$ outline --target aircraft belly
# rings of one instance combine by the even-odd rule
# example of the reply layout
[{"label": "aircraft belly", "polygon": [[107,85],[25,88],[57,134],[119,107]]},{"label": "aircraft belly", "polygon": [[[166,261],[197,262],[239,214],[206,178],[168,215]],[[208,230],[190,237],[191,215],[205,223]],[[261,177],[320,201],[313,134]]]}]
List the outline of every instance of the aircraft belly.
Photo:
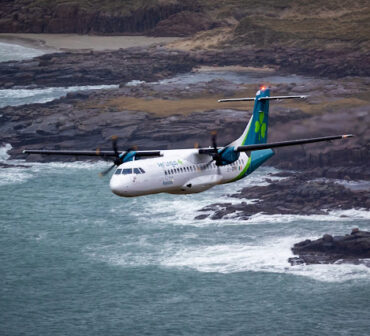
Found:
[{"label": "aircraft belly", "polygon": [[214,175],[209,175],[199,176],[186,181],[181,187],[180,189],[180,193],[195,193],[203,191],[208,189],[222,182],[222,175],[216,174],[212,174]]}]

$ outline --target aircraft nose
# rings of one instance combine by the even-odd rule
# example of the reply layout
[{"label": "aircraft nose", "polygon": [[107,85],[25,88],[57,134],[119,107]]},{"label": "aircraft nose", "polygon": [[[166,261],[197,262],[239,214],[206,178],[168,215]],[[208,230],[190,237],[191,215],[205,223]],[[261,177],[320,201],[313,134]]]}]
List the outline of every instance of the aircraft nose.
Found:
[{"label": "aircraft nose", "polygon": [[110,181],[110,188],[113,193],[119,196],[121,196],[124,194],[124,190],[123,185],[119,178],[117,176],[113,175]]}]

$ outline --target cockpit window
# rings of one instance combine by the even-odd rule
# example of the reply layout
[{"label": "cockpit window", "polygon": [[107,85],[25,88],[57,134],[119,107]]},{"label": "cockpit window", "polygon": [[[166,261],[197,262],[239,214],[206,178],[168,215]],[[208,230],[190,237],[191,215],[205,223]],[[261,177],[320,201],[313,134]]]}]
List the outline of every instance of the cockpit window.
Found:
[{"label": "cockpit window", "polygon": [[121,174],[121,170],[123,169],[117,169],[115,172],[115,174]]},{"label": "cockpit window", "polygon": [[145,174],[144,173],[146,172],[141,168],[138,169],[142,172],[141,173]]},{"label": "cockpit window", "polygon": [[122,169],[122,174],[126,175],[131,174],[132,174],[132,168],[124,168],[126,169]]},{"label": "cockpit window", "polygon": [[134,168],[134,173],[137,174],[141,174],[141,170],[140,172],[139,168]]}]

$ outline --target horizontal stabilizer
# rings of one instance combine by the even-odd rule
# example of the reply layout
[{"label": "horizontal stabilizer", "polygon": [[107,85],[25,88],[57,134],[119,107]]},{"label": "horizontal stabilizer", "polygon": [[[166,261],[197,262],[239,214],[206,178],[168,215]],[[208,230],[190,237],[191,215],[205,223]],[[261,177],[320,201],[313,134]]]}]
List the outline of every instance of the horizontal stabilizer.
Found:
[{"label": "horizontal stabilizer", "polygon": [[[86,156],[96,156],[107,157],[112,156],[112,157],[116,156],[115,152],[113,151],[102,151],[98,150],[94,151],[74,150],[66,151],[68,150],[30,150],[26,149],[22,152],[25,154],[31,154],[54,155],[63,155]],[[161,156],[161,155],[160,151],[135,151],[135,157],[156,157]]]},{"label": "horizontal stabilizer", "polygon": [[[304,99],[308,97],[309,96],[304,95],[300,95],[298,96],[272,96],[262,97],[258,98],[259,101],[274,100],[293,99]],[[239,98],[221,99],[217,101],[220,102],[227,102],[246,101],[254,101],[255,99],[256,98],[252,98],[246,97],[248,98]]]},{"label": "horizontal stabilizer", "polygon": [[256,144],[241,146],[235,148],[235,151],[240,152],[247,152],[255,150],[269,149],[274,148],[292,146],[297,145],[301,145],[311,143],[326,141],[330,141],[332,140],[348,138],[353,137],[352,133],[347,135],[342,135],[330,136],[314,138],[294,140],[280,142],[261,144]]},{"label": "horizontal stabilizer", "polygon": [[304,99],[308,97],[307,95],[301,95],[299,96],[278,96],[260,97],[258,100],[260,101],[271,100],[275,100],[292,99]]},{"label": "horizontal stabilizer", "polygon": [[228,102],[243,101],[253,101],[256,99],[253,97],[251,98],[238,98],[222,99],[218,100],[218,102]]}]

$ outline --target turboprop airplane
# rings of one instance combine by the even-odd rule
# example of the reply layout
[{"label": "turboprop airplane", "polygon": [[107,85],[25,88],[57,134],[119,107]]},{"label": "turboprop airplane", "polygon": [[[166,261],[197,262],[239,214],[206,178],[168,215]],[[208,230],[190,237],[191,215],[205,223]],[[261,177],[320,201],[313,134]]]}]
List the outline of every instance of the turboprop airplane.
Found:
[{"label": "turboprop airplane", "polygon": [[57,150],[38,150],[24,149],[24,153],[33,154],[64,155],[109,157],[113,158],[113,165],[101,174],[106,175],[115,167],[117,167],[110,180],[110,188],[114,194],[124,197],[132,197],[159,193],[184,194],[199,193],[211,188],[216,185],[234,182],[246,177],[274,155],[273,147],[275,148],[348,138],[354,135],[340,135],[267,143],[269,116],[269,101],[275,100],[303,98],[307,96],[271,96],[268,88],[262,87],[256,94],[256,98],[244,98],[222,99],[218,102],[254,101],[253,113],[242,135],[231,143],[224,147],[218,147],[216,141],[216,135],[213,134],[211,147],[186,149],[141,151],[131,148],[120,153],[117,147],[117,139],[113,138],[113,151],[87,151],[75,150],[71,151]]}]

